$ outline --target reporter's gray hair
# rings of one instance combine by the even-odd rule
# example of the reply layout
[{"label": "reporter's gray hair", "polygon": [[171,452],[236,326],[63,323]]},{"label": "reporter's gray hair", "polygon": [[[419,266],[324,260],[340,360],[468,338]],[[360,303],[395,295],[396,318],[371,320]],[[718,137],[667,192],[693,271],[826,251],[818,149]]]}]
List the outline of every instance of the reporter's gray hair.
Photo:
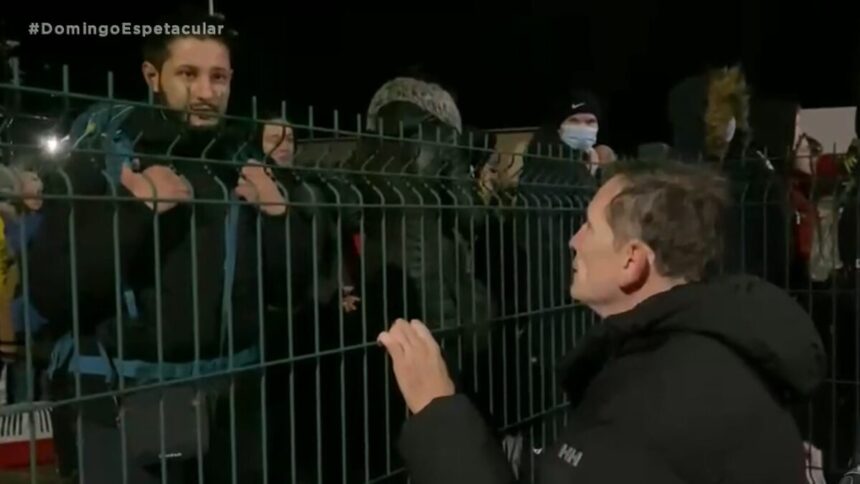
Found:
[{"label": "reporter's gray hair", "polygon": [[607,219],[613,230],[617,245],[638,238],[650,247],[656,255],[656,269],[665,277],[678,277],[688,281],[703,280],[719,267],[725,244],[725,219],[731,202],[728,180],[710,165],[662,161],[618,161],[606,167],[604,181],[620,176],[624,187],[607,206]]}]

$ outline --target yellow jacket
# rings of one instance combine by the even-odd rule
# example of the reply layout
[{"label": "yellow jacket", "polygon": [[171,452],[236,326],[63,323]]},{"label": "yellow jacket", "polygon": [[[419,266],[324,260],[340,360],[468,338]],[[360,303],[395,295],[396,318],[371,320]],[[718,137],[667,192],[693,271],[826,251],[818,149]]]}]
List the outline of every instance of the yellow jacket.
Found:
[{"label": "yellow jacket", "polygon": [[18,351],[18,347],[13,344],[16,339],[12,317],[12,303],[19,280],[19,269],[7,245],[5,235],[5,218],[0,216],[0,354],[5,359],[11,359]]}]

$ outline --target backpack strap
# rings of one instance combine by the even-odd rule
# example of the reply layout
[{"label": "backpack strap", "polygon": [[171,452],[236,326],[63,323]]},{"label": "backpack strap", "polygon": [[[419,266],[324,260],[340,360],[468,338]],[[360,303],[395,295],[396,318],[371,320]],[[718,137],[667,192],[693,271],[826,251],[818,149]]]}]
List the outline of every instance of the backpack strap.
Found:
[{"label": "backpack strap", "polygon": [[[227,352],[228,325],[232,323],[232,291],[234,283],[237,252],[239,206],[232,197],[225,223],[225,244],[224,279],[222,309],[221,356],[215,359],[178,363],[154,362],[135,360],[121,360],[109,357],[103,346],[98,344],[100,355],[86,355],[74,356],[74,341],[70,332],[65,334],[55,345],[48,373],[52,378],[56,369],[66,367],[68,372],[104,376],[107,383],[112,383],[115,376],[132,379],[141,384],[159,381],[160,377],[170,380],[208,374],[259,363],[260,351],[256,345],[234,354]],[[127,311],[131,317],[137,314],[137,310],[133,292],[128,289],[125,293]]]},{"label": "backpack strap", "polygon": [[[83,374],[102,375],[110,382],[115,374],[143,383],[157,381],[161,375],[166,380],[188,377],[222,371],[238,366],[244,366],[259,362],[259,348],[254,346],[234,354],[225,355],[229,328],[232,323],[232,296],[237,255],[238,222],[240,206],[234,195],[230,201],[225,226],[224,282],[222,295],[221,356],[215,359],[180,363],[165,363],[109,358],[103,346],[99,345],[100,355],[74,357],[74,342],[70,332],[63,336],[55,346],[48,372],[51,377],[56,369],[66,366],[69,372],[79,371]],[[122,167],[133,163],[133,143],[121,130],[121,123],[130,113],[134,106],[104,105],[94,107],[76,119],[70,135],[79,143],[98,135],[105,153],[105,174],[118,183]],[[133,319],[140,316],[134,292],[127,288],[123,293],[127,314]]]},{"label": "backpack strap", "polygon": [[100,148],[104,153],[104,162],[105,172],[113,182],[118,183],[122,167],[133,163],[133,142],[122,130],[122,124],[125,120],[134,110],[134,106],[114,103],[99,103],[94,105],[75,119],[70,129],[69,136],[76,148],[83,147],[90,149]]},{"label": "backpack strap", "polygon": [[226,371],[232,368],[248,366],[259,362],[260,352],[258,347],[253,346],[228,357],[222,357],[206,360],[177,363],[165,362],[161,363],[139,360],[121,360],[109,357],[104,347],[99,343],[99,355],[74,355],[74,340],[71,334],[67,333],[56,342],[48,370],[49,377],[53,379],[56,370],[63,368],[67,373],[79,373],[83,375],[103,376],[107,384],[112,384],[115,377],[121,376],[126,379],[130,379],[139,384],[157,383],[161,378],[166,381],[205,375]]},{"label": "backpack strap", "polygon": [[227,219],[225,223],[225,250],[224,273],[224,284],[222,292],[222,320],[221,343],[221,353],[222,357],[227,349],[229,325],[231,327],[233,318],[232,303],[233,284],[235,279],[235,270],[237,254],[237,249],[239,206],[237,198],[233,195],[230,200],[228,211]]}]

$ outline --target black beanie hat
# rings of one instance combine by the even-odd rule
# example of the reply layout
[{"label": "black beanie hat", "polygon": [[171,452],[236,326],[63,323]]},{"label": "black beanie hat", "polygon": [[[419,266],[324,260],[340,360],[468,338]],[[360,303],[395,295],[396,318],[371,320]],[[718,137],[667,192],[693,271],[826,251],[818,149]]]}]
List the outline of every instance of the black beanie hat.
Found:
[{"label": "black beanie hat", "polygon": [[599,99],[592,91],[577,89],[570,92],[567,98],[567,102],[558,108],[556,119],[559,123],[571,116],[584,113],[593,114],[600,121],[602,116]]}]

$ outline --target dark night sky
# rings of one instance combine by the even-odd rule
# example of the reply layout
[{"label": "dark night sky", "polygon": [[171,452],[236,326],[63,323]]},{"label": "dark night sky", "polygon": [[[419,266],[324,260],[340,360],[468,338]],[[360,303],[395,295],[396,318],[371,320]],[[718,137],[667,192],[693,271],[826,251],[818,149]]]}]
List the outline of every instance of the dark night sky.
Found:
[{"label": "dark night sky", "polygon": [[[702,2],[679,3],[656,0],[605,0],[575,3],[563,10],[535,1],[504,11],[488,1],[470,3],[416,2],[413,11],[381,5],[348,9],[334,4],[310,7],[293,2],[262,6],[260,0],[216,0],[216,8],[235,24],[243,42],[233,59],[237,73],[231,106],[236,113],[249,110],[252,92],[265,99],[286,99],[292,111],[305,112],[307,104],[317,106],[317,121],[327,124],[335,107],[354,125],[355,114],[364,111],[372,93],[383,82],[411,64],[418,64],[456,92],[466,124],[485,128],[531,126],[539,123],[546,106],[572,85],[592,87],[602,98],[608,115],[602,124],[613,146],[624,148],[646,141],[669,138],[665,96],[672,84],[715,60],[743,60],[756,93],[797,99],[809,107],[856,104],[860,45],[856,16],[847,6],[790,10],[783,1],[772,9],[761,0],[734,0],[709,6]],[[106,93],[106,69],[114,70],[117,96],[138,98],[146,93],[140,73],[139,38],[112,38],[32,37],[25,33],[29,21],[76,22],[152,22],[172,3],[166,0],[135,1],[127,16],[116,12],[118,3],[100,1],[59,3],[54,7],[24,4],[22,13],[6,20],[6,31],[22,42],[21,54],[28,84],[59,83],[59,64],[71,65],[71,89],[78,92]]]}]

